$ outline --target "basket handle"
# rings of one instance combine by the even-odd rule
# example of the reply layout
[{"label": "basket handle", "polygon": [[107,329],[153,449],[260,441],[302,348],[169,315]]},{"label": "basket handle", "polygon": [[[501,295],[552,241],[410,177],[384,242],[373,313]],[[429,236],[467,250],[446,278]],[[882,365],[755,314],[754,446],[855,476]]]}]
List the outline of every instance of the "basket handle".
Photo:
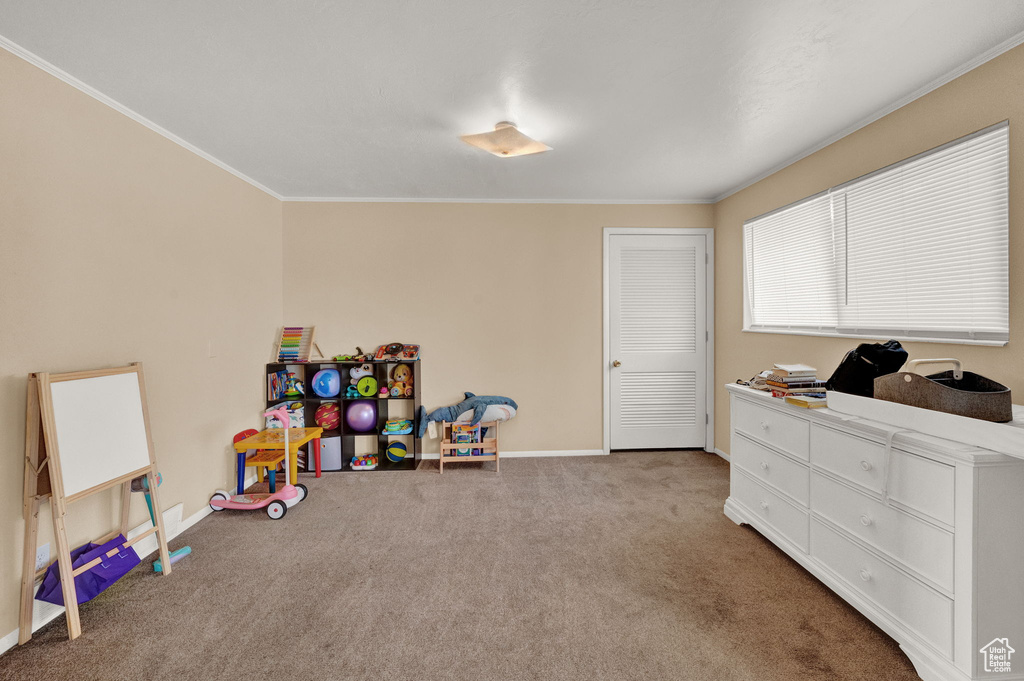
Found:
[{"label": "basket handle", "polygon": [[906,372],[914,372],[919,365],[928,364],[954,364],[954,379],[958,381],[963,379],[963,372],[960,360],[953,358],[941,358],[939,359],[917,359],[908,361],[905,368]]}]

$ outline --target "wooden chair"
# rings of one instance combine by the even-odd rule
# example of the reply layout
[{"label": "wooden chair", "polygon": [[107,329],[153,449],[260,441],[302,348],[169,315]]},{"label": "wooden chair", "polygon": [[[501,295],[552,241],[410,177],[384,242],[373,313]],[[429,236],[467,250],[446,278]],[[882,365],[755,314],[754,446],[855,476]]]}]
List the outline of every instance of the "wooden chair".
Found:
[{"label": "wooden chair", "polygon": [[[259,482],[264,482],[264,469],[266,469],[269,480],[269,491],[272,493],[276,491],[276,471],[279,464],[285,460],[287,453],[283,450],[249,450],[245,452],[238,452],[237,494],[244,494],[245,467],[256,467]],[[237,443],[258,433],[256,429],[247,429],[236,434],[233,439],[233,443]]]}]

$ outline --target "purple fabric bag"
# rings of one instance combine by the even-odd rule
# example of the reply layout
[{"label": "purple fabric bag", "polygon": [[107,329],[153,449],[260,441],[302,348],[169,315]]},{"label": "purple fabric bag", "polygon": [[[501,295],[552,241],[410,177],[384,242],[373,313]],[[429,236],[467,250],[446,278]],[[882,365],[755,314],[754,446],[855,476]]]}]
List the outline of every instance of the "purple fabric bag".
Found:
[{"label": "purple fabric bag", "polygon": [[[101,562],[74,578],[78,604],[84,603],[94,598],[141,562],[141,560],[133,547],[121,548],[117,554],[107,558],[106,553],[121,546],[126,540],[122,534],[100,546],[92,542],[71,550],[72,567],[76,569],[99,557],[104,558]],[[60,578],[58,561],[48,567],[36,598],[57,605],[64,606],[64,598]]]}]

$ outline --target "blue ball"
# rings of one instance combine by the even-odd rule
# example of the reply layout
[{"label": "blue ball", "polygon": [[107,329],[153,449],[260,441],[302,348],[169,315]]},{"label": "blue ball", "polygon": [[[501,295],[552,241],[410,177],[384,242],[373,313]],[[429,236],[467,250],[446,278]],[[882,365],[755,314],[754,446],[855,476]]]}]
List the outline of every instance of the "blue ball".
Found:
[{"label": "blue ball", "polygon": [[339,370],[334,369],[324,369],[316,373],[313,378],[312,387],[315,394],[321,397],[334,397],[339,394],[341,383]]},{"label": "blue ball", "polygon": [[395,463],[402,461],[405,457],[407,453],[407,448],[405,444],[397,441],[393,441],[388,444],[386,454],[388,460]]}]

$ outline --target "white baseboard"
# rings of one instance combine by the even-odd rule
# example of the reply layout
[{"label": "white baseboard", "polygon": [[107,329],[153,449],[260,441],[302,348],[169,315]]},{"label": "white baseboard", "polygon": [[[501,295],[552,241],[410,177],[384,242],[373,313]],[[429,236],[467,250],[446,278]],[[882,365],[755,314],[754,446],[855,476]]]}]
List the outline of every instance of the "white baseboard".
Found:
[{"label": "white baseboard", "polygon": [[[594,449],[592,450],[547,450],[525,451],[500,451],[500,458],[555,457],[580,456],[603,456],[607,454],[601,449]],[[421,455],[421,460],[438,460],[440,455],[437,453],[425,453]]]},{"label": "white baseboard", "polygon": [[713,452],[726,461],[731,463],[731,459],[730,455],[719,448],[715,447]]}]

